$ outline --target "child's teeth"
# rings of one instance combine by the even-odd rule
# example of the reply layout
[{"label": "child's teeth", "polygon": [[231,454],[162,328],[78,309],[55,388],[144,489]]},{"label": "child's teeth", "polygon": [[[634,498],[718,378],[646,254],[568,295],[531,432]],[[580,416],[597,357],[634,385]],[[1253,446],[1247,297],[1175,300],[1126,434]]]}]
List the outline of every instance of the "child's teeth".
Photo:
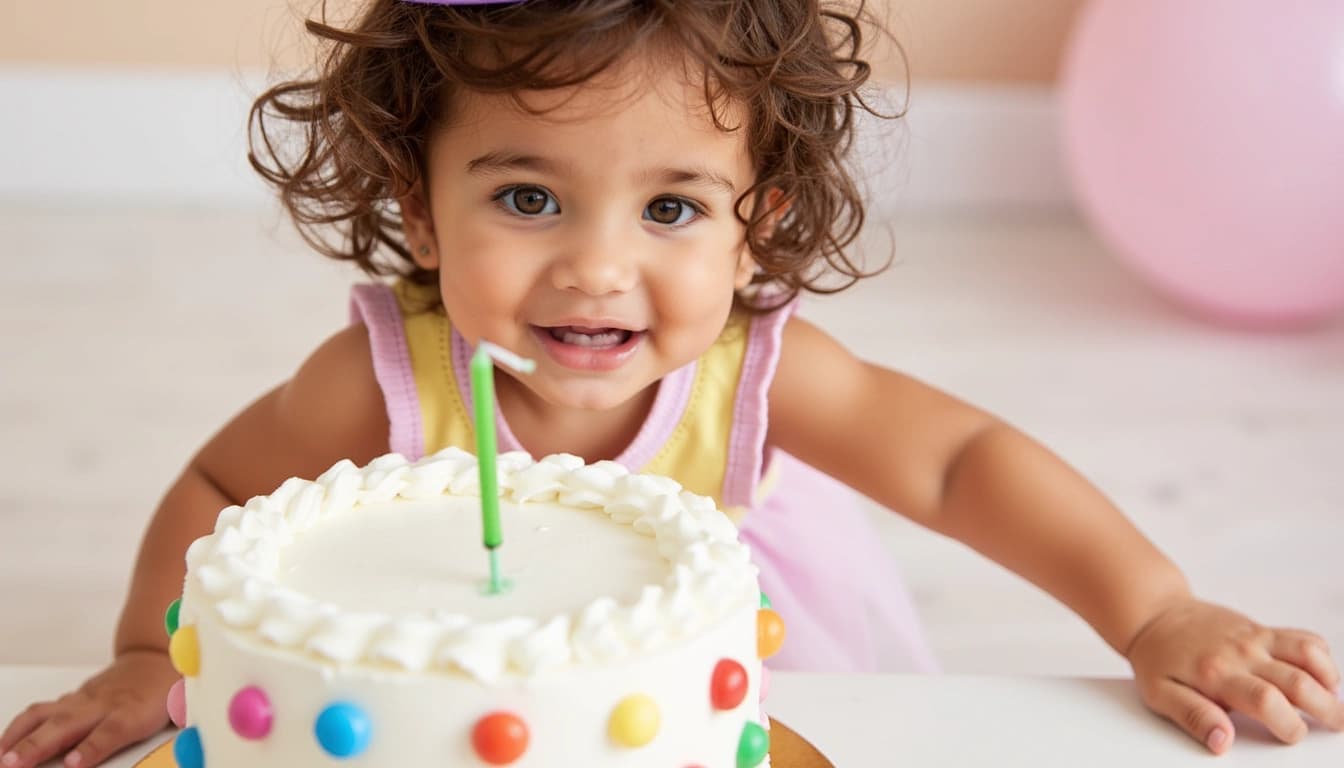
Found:
[{"label": "child's teeth", "polygon": [[629,332],[619,329],[588,332],[577,331],[570,327],[550,328],[551,335],[558,340],[571,345],[587,347],[594,347],[613,346],[623,344],[628,337]]},{"label": "child's teeth", "polygon": [[562,333],[561,340],[565,343],[580,346],[590,347],[599,346],[607,346],[620,343],[621,337],[620,333],[615,331],[607,331],[591,334],[578,332],[566,329]]}]

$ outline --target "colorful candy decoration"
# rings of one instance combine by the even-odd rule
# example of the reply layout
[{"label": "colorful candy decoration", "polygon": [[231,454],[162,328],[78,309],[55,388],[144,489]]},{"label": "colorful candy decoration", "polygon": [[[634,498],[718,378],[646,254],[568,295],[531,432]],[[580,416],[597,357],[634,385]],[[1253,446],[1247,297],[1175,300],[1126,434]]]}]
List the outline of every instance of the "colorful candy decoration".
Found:
[{"label": "colorful candy decoration", "polygon": [[372,733],[371,722],[365,712],[356,705],[344,702],[339,702],[330,705],[321,712],[315,723],[315,735],[321,747],[330,755],[340,758],[352,757],[360,754],[367,749]]},{"label": "colorful candy decoration", "polygon": [[176,670],[185,677],[193,677],[200,673],[200,655],[196,629],[194,624],[178,628],[170,638],[169,652],[170,658]]},{"label": "colorful candy decoration", "polygon": [[182,728],[186,723],[185,679],[180,678],[171,688],[167,696],[166,707],[169,717],[175,727]]},{"label": "colorful candy decoration", "polygon": [[656,736],[661,724],[661,717],[658,705],[650,696],[643,694],[635,694],[626,697],[617,704],[610,717],[608,725],[608,732],[611,739],[619,745],[631,748],[641,747],[651,742]]},{"label": "colorful candy decoration", "polygon": [[228,712],[230,725],[240,737],[249,740],[259,740],[265,738],[271,730],[273,719],[273,713],[270,701],[264,691],[257,687],[252,686],[241,689],[231,700]]},{"label": "colorful candy decoration", "polygon": [[746,670],[740,663],[731,659],[722,659],[715,666],[711,680],[710,693],[711,703],[716,710],[731,710],[737,707],[746,697],[749,682]]},{"label": "colorful candy decoration", "polygon": [[746,722],[744,726],[739,742],[737,754],[737,768],[754,768],[762,762],[768,753],[770,742],[768,732],[759,724],[752,722]]},{"label": "colorful candy decoration", "polygon": [[771,672],[763,663],[761,670],[759,689],[759,700],[763,701],[767,698],[770,686]]},{"label": "colorful candy decoration", "polygon": [[758,613],[758,654],[761,659],[769,658],[778,652],[782,646],[785,638],[785,626],[780,616],[770,608],[762,608]]},{"label": "colorful candy decoration", "polygon": [[763,590],[760,594],[760,601],[759,608],[772,608],[772,604],[767,594]]},{"label": "colorful candy decoration", "polygon": [[180,613],[181,599],[177,598],[171,603],[166,611],[164,620],[166,632],[170,638],[177,630],[179,625]]},{"label": "colorful candy decoration", "polygon": [[200,735],[196,727],[190,727],[181,731],[174,740],[173,749],[174,758],[179,768],[204,768],[205,763]]},{"label": "colorful candy decoration", "polygon": [[529,732],[525,722],[515,714],[507,712],[495,712],[481,718],[472,730],[472,743],[479,757],[485,762],[492,765],[507,765],[515,761],[525,753],[529,742]]}]

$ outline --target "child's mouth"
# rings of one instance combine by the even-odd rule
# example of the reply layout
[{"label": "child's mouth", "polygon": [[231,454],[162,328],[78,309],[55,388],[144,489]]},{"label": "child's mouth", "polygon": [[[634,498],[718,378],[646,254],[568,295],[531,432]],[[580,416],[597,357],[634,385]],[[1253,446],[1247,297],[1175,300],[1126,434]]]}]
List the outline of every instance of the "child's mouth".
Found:
[{"label": "child's mouth", "polygon": [[592,348],[607,348],[620,345],[630,340],[633,332],[628,330],[616,328],[587,328],[576,326],[560,326],[546,329],[552,338],[563,343]]},{"label": "child's mouth", "polygon": [[596,327],[573,325],[558,326],[533,326],[533,331],[539,342],[550,358],[564,367],[584,371],[609,371],[620,367],[632,356],[647,332],[615,327]]}]

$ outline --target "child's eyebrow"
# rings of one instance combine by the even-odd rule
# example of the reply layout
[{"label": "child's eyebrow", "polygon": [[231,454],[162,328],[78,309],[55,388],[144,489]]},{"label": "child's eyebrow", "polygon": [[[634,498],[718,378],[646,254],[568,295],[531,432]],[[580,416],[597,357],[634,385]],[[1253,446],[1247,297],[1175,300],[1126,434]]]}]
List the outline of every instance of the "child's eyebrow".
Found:
[{"label": "child's eyebrow", "polygon": [[472,160],[467,163],[467,172],[473,175],[486,176],[519,170],[533,171],[558,175],[562,168],[560,164],[543,157],[504,151],[490,151]]},{"label": "child's eyebrow", "polygon": [[[545,157],[506,151],[491,151],[467,162],[467,173],[484,177],[522,170],[563,176],[569,165]],[[688,167],[671,167],[647,169],[637,174],[636,178],[640,183],[657,182],[665,184],[684,184],[703,187],[735,196],[736,187],[727,176],[707,167],[692,166]]]},{"label": "child's eyebrow", "polygon": [[655,180],[667,184],[685,184],[704,187],[713,190],[726,192],[730,196],[735,195],[735,186],[728,177],[709,168],[701,167],[669,168],[654,169],[641,173],[639,177],[641,181]]}]

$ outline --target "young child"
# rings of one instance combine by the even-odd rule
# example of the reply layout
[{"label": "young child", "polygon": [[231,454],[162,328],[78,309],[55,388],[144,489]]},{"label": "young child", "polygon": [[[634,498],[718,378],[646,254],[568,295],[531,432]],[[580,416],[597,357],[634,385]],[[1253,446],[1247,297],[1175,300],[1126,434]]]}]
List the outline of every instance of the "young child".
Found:
[{"label": "young child", "polygon": [[843,252],[862,224],[863,206],[844,162],[869,65],[860,59],[860,16],[810,0],[526,0],[512,3],[372,1],[348,31],[309,22],[329,45],[317,78],[277,85],[253,105],[253,159],[317,250],[397,281],[359,286],[352,297],[356,322],[325,341],[286,382],[241,412],[205,445],[169,490],[145,535],[117,636],[115,661],[79,690],[21,713],[0,738],[0,768],[25,768],[64,751],[66,766],[89,766],[166,725],[163,698],[176,676],[166,655],[161,611],[180,590],[186,545],[209,530],[219,509],[273,489],[290,476],[314,477],[342,457],[362,463],[392,449],[413,459],[451,445],[472,449],[472,427],[463,404],[468,351],[483,338],[538,361],[528,377],[498,376],[500,447],[543,455],[562,451],[668,475],[732,511],[760,564],[762,582],[791,631],[779,667],[821,670],[928,670],[934,666],[909,604],[857,508],[838,496],[839,482],[930,528],[964,542],[1065,602],[1131,663],[1142,700],[1218,754],[1234,739],[1229,709],[1262,721],[1283,742],[1298,741],[1308,728],[1299,710],[1332,729],[1344,728],[1336,668],[1322,640],[1309,632],[1270,628],[1192,596],[1180,572],[1079,475],[1016,429],[907,376],[863,362],[791,310],[800,291],[825,291],[865,275]]}]

